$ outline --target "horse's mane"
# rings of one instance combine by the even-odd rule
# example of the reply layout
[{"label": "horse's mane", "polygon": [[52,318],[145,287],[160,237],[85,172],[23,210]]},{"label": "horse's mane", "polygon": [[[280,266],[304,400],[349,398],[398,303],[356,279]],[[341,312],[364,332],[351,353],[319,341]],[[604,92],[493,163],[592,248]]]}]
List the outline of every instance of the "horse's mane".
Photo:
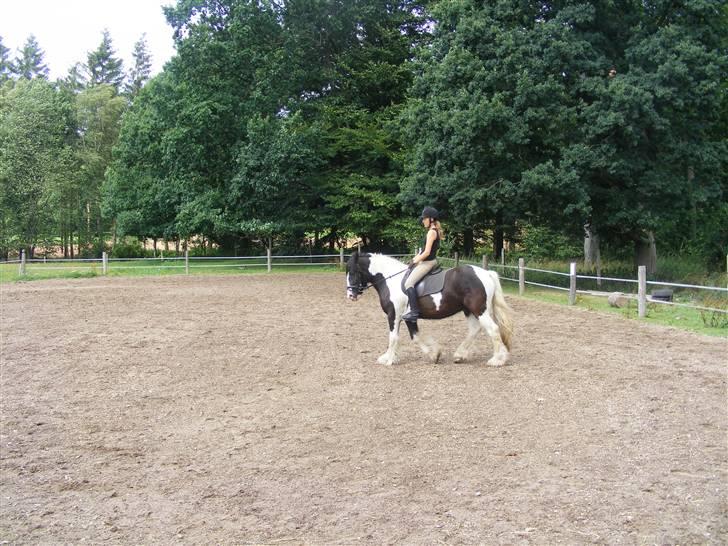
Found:
[{"label": "horse's mane", "polygon": [[406,267],[406,264],[393,257],[378,253],[367,253],[370,258],[370,264],[374,265],[379,268],[383,268],[387,270],[381,273],[395,273]]}]

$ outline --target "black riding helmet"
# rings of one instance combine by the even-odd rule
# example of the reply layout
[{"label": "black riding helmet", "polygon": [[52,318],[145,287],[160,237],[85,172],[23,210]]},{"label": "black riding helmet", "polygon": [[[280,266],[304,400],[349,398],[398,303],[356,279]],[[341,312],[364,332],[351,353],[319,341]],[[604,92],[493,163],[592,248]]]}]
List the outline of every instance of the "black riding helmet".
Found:
[{"label": "black riding helmet", "polygon": [[439,212],[434,208],[429,206],[425,206],[423,210],[419,219],[421,223],[425,218],[431,218],[435,220],[439,220]]}]

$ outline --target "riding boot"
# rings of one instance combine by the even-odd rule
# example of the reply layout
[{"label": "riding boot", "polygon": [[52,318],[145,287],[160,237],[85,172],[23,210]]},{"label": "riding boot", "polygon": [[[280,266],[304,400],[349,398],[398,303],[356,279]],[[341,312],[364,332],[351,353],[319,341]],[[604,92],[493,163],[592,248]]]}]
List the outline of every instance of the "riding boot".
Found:
[{"label": "riding boot", "polygon": [[416,288],[412,287],[407,289],[405,293],[408,297],[410,310],[409,312],[402,316],[402,319],[408,322],[416,322],[420,316],[420,312],[418,304],[418,300],[416,292]]}]

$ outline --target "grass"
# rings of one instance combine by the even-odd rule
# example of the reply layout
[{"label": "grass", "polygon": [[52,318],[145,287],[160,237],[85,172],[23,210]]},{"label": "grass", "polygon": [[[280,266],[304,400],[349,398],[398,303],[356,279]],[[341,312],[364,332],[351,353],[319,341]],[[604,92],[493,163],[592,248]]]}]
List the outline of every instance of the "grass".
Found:
[{"label": "grass", "polygon": [[[19,264],[0,264],[0,284],[20,281],[24,282],[49,279],[88,278],[104,275],[101,262],[77,262],[61,264],[50,262],[46,264],[40,263],[33,263],[26,265],[26,275],[19,275]],[[185,275],[184,262],[180,260],[167,260],[156,262],[130,260],[122,262],[111,262],[107,273],[108,277],[129,277]],[[261,264],[248,260],[243,261],[225,260],[208,260],[190,263],[190,275],[231,275],[268,273],[264,257]],[[296,265],[290,266],[276,265],[274,260],[271,274],[278,274],[288,272],[334,272],[339,270],[338,265]]]},{"label": "grass", "polygon": [[[582,294],[577,294],[576,306],[583,309],[617,315],[629,320],[638,320],[656,325],[670,326],[706,335],[720,337],[728,337],[728,315],[703,311],[696,309],[680,307],[654,303],[648,303],[646,318],[638,319],[637,301],[631,299],[627,308],[617,308],[610,306],[606,298],[602,297]],[[541,301],[568,306],[568,292],[530,287],[529,285],[523,297],[530,300]],[[518,288],[517,284],[506,281],[502,283],[504,290],[507,294],[518,295]],[[711,307],[728,309],[727,301],[723,299],[721,304],[712,303]]]},{"label": "grass", "polygon": [[[647,316],[641,321],[670,326],[712,336],[728,337],[728,315],[659,304],[649,304]],[[28,264],[25,276],[20,276],[18,264],[0,264],[0,283],[22,282],[56,278],[86,278],[102,276],[102,265],[97,262],[77,262],[65,265],[36,263]],[[177,260],[166,260],[153,265],[148,261],[110,262],[108,277],[135,277],[185,274],[184,262]],[[264,257],[259,264],[249,260],[237,262],[229,260],[208,260],[190,263],[190,275],[223,275],[264,274],[267,270]],[[628,307],[622,309],[611,307],[604,297],[578,294],[576,306],[581,308],[618,315],[628,319],[637,319],[637,303],[633,300]],[[524,298],[565,305],[568,301],[568,294],[563,291],[528,286]],[[294,266],[276,265],[274,260],[272,274],[312,272],[331,273],[340,271],[338,265]],[[705,307],[728,308],[728,298],[719,296],[703,301],[696,300],[695,293],[676,293],[677,300],[686,303],[697,301]],[[555,284],[553,275],[542,274],[543,278],[530,271],[527,279],[550,284]],[[518,294],[517,283],[504,280],[502,284],[507,294]],[[632,286],[608,288],[603,286],[603,290],[620,290],[626,293],[634,291]],[[515,270],[507,270],[506,276],[518,276]],[[555,264],[549,269],[564,270]],[[545,263],[535,267],[546,269]],[[60,269],[49,269],[56,266]]]}]

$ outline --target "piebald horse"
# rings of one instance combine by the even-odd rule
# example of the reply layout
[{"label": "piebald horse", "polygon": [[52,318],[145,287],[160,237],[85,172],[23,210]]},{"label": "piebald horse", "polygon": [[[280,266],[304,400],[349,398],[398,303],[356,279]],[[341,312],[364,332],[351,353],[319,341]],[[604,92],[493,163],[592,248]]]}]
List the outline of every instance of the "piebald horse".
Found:
[{"label": "piebald horse", "polygon": [[[454,353],[455,363],[467,359],[480,332],[484,330],[493,342],[493,355],[487,363],[492,366],[500,366],[506,363],[510,351],[513,326],[510,309],[505,301],[497,273],[467,264],[448,270],[445,274],[445,281],[442,291],[419,299],[420,319],[443,319],[462,311],[465,315],[469,329],[467,337]],[[400,287],[407,266],[398,260],[381,254],[361,253],[354,251],[347,264],[347,298],[355,302],[367,288],[372,287],[377,291],[383,311],[387,314],[389,325],[389,345],[387,351],[378,358],[379,364],[392,365],[399,361],[397,352],[401,319],[408,305],[407,297]],[[433,362],[437,363],[441,355],[441,350],[438,344],[428,336],[421,336],[416,323],[405,322],[412,339]]]}]

